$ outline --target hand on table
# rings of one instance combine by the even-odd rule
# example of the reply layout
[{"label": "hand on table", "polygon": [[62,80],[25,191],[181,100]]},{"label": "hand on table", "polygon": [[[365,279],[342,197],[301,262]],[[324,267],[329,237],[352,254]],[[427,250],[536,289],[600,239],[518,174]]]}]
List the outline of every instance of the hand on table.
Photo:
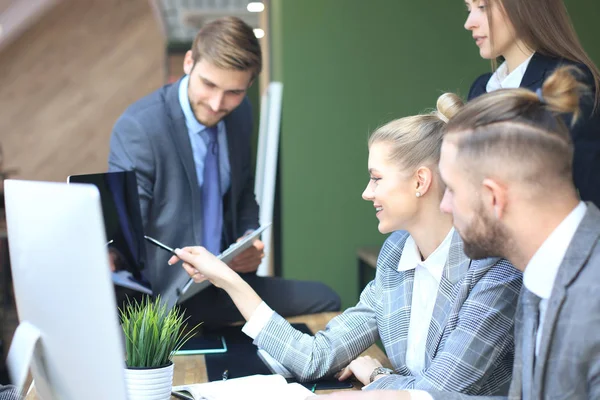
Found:
[{"label": "hand on table", "polygon": [[[370,377],[373,372],[377,367],[381,367],[383,365],[376,359],[374,359],[369,356],[363,356],[365,357],[360,357],[354,360],[345,368],[338,374],[338,380],[345,380],[353,375],[364,385],[368,385],[370,383]],[[381,377],[382,375],[377,376]]]}]

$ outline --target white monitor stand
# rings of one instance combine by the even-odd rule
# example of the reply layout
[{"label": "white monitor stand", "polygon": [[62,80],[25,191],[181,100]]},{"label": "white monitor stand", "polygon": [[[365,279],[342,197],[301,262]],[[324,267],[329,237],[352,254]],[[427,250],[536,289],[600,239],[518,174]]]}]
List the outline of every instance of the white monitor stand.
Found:
[{"label": "white monitor stand", "polygon": [[10,257],[18,315],[20,323],[9,352],[8,365],[13,383],[22,386],[30,364],[37,393],[41,399],[125,400],[127,396],[124,375],[124,348],[118,320],[117,308],[110,276],[105,234],[98,190],[92,185],[6,180],[5,185],[5,198]]}]

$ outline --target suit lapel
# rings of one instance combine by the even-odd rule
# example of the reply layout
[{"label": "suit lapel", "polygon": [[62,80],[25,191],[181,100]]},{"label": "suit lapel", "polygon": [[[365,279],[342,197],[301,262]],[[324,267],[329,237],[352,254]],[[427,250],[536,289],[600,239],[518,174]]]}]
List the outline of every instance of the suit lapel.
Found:
[{"label": "suit lapel", "polygon": [[440,342],[453,304],[454,294],[469,268],[471,260],[464,254],[463,247],[463,243],[457,231],[455,231],[451,243],[447,260],[443,272],[428,332],[426,348],[426,365],[428,366],[433,358],[436,354]]},{"label": "suit lapel", "polygon": [[541,86],[546,77],[558,66],[559,60],[542,55],[536,52],[532,57],[528,65],[525,73],[521,82],[520,87],[534,90]]},{"label": "suit lapel", "polygon": [[[568,287],[585,265],[600,236],[600,211],[591,203],[587,203],[588,209],[569,246],[559,269],[547,307],[539,349],[539,353],[535,364],[534,387],[541,390],[545,372],[545,368],[549,357],[550,348],[561,308],[565,301]],[[540,397],[545,396],[540,391]]]},{"label": "suit lapel", "polygon": [[236,156],[241,153],[245,149],[238,149],[240,140],[236,140],[235,133],[240,131],[238,125],[239,123],[236,118],[232,118],[232,114],[224,119],[227,139],[227,143],[229,159],[231,180],[230,181],[230,189],[228,194],[229,202],[228,202],[231,214],[231,220],[233,227],[231,232],[228,232],[235,237],[228,238],[228,242],[233,242],[237,239],[236,235],[243,234],[243,232],[238,232],[237,221],[237,213],[236,202],[237,194],[240,190],[239,186],[241,170],[240,172],[240,159]]},{"label": "suit lapel", "polygon": [[414,279],[414,269],[403,271],[398,270],[400,259],[409,234],[394,233],[389,240],[395,238],[398,234],[398,240],[389,247],[384,246],[378,260],[384,275],[386,284],[392,285],[395,290],[383,290],[383,315],[387,316],[396,315],[392,317],[382,318],[379,330],[382,340],[386,347],[386,353],[396,355],[390,359],[400,361],[393,364],[399,374],[410,374],[410,370],[406,366],[406,358],[408,327],[410,322],[411,309]]},{"label": "suit lapel", "polygon": [[[166,98],[167,109],[169,114],[171,127],[170,132],[177,150],[173,157],[178,156],[183,166],[188,184],[191,189],[192,199],[194,214],[192,217],[194,222],[202,220],[202,198],[198,184],[196,170],[192,152],[192,148],[184,115],[179,102],[179,88],[180,80],[173,84],[167,89]],[[202,243],[202,233],[200,228],[201,224],[193,223],[194,235],[198,243]]]},{"label": "suit lapel", "polygon": [[[403,314],[399,320],[406,321],[406,329],[400,329],[398,333],[398,350],[399,360],[405,360],[402,364],[405,368],[406,362],[407,341],[408,331],[408,327],[410,323],[413,290],[415,269],[410,269],[410,270],[398,272],[404,276],[401,279],[403,283],[403,292],[400,297],[399,306],[399,311]],[[404,373],[410,374],[410,370],[406,366],[406,370]],[[394,301],[387,303],[393,305]],[[389,312],[393,312],[393,310],[389,310]],[[396,270],[398,265],[396,264]]]}]

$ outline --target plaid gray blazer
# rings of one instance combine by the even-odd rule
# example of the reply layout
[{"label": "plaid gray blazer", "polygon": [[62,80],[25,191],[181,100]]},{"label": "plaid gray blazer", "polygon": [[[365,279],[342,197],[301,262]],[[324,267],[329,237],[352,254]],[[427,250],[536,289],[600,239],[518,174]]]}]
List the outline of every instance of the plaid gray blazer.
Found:
[{"label": "plaid gray blazer", "polygon": [[4,386],[0,385],[0,400],[18,400],[22,399],[22,398],[19,392],[15,387],[10,385],[8,386]]},{"label": "plaid gray blazer", "polygon": [[507,394],[513,360],[513,330],[515,310],[523,275],[504,259],[469,260],[464,254],[459,234],[453,236],[448,259],[443,274],[428,334],[426,348],[426,369],[418,376],[413,376],[405,364],[408,328],[410,319],[414,270],[398,272],[398,265],[408,233],[395,231],[386,241],[378,257],[376,277],[363,291],[358,304],[331,320],[325,329],[312,337],[297,331],[283,318],[275,314],[253,342],[268,352],[303,381],[314,380],[337,372],[347,365],[380,338],[396,374],[378,379],[368,389],[433,389],[475,394]]},{"label": "plaid gray blazer", "polygon": [[[535,358],[533,340],[528,341],[527,337],[533,338],[538,304],[534,295],[524,287],[522,291],[517,312],[515,331],[516,345],[513,377],[508,398],[513,399],[539,400],[544,399],[600,399],[600,216],[600,211],[592,203],[587,202],[588,209],[569,246],[559,270],[547,307],[538,354]],[[436,400],[475,400],[473,398],[453,393],[430,392]],[[523,345],[530,342],[531,346]]]}]

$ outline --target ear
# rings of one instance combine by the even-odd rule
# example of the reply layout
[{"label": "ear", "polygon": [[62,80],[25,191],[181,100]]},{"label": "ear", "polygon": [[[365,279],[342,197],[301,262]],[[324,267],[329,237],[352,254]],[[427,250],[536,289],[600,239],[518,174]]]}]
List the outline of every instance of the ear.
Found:
[{"label": "ear", "polygon": [[420,166],[415,173],[415,177],[416,183],[415,192],[420,192],[421,196],[425,195],[430,188],[432,184],[433,174],[430,168],[424,166]]},{"label": "ear", "polygon": [[188,50],[185,55],[183,65],[183,69],[185,74],[189,75],[192,71],[194,66],[194,62],[192,58],[192,51]]},{"label": "ear", "polygon": [[507,206],[508,195],[506,186],[500,182],[489,178],[483,179],[482,185],[483,189],[482,198],[485,207],[493,209],[494,214],[497,219],[502,219]]}]

